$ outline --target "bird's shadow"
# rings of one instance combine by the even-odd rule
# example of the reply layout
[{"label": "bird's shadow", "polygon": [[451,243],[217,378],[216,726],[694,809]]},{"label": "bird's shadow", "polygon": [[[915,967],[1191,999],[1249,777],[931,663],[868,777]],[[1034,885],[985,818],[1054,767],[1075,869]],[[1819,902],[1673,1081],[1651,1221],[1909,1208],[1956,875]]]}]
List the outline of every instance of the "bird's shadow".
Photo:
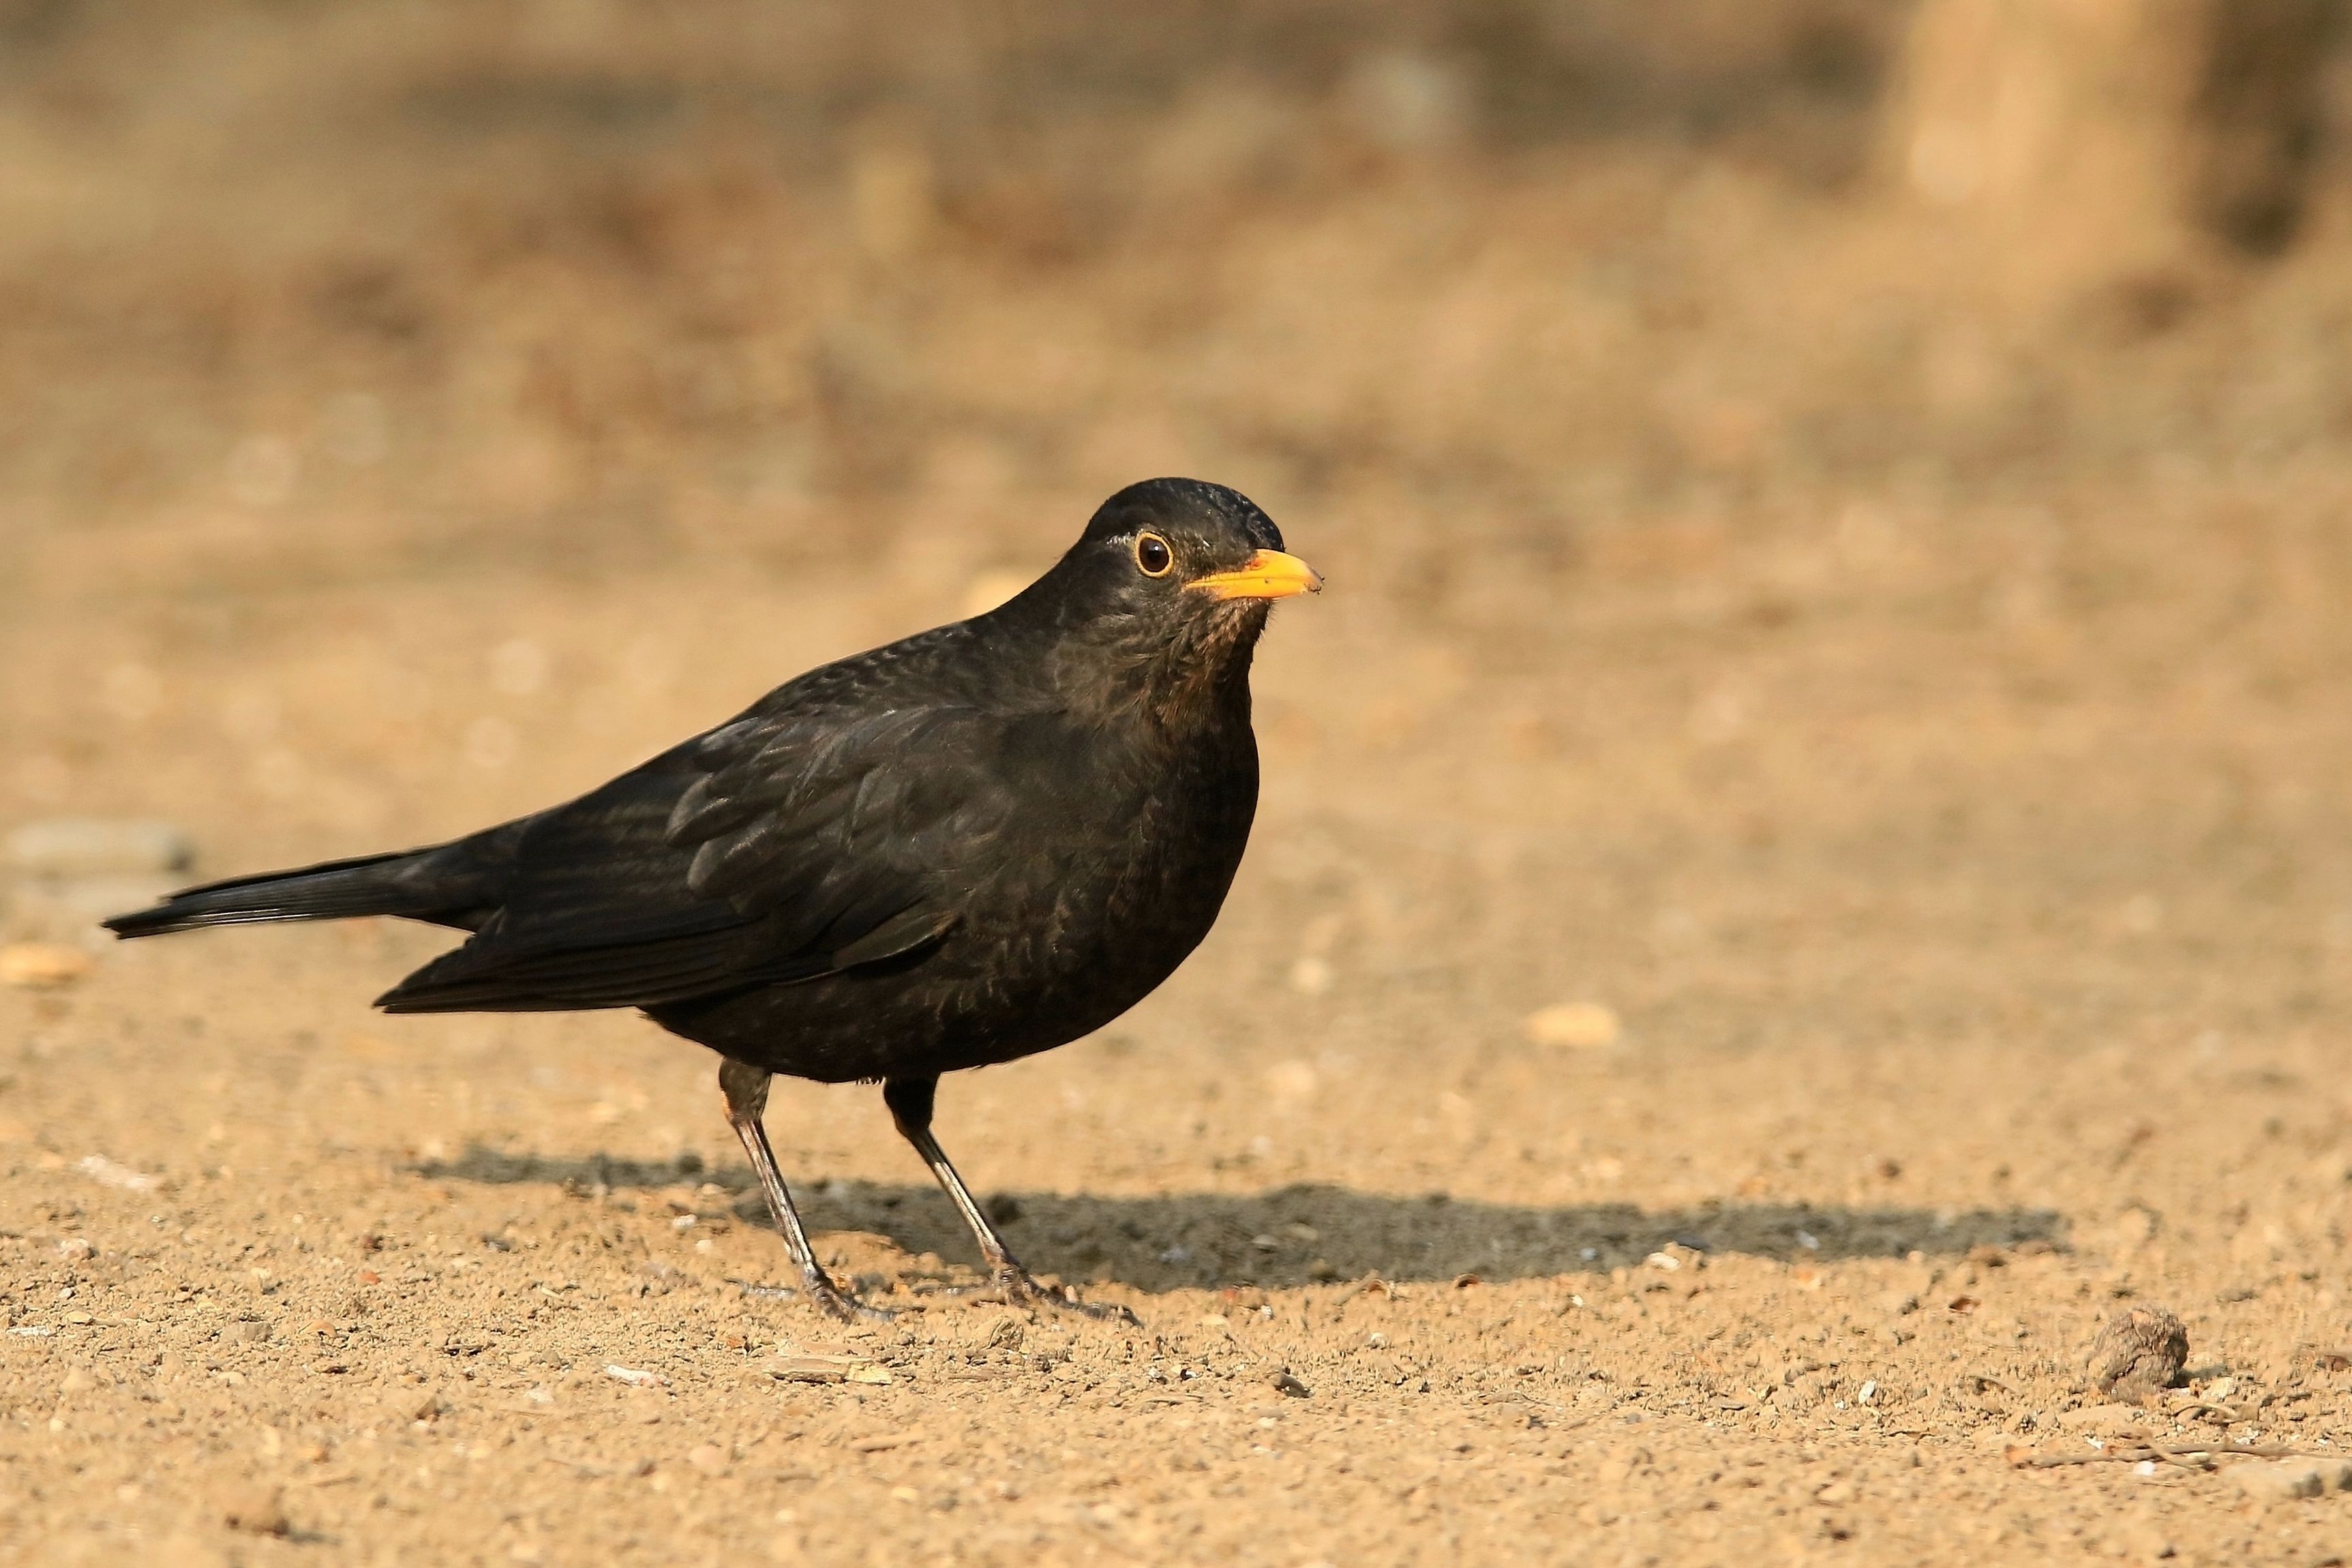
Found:
[{"label": "bird's shadow", "polygon": [[[1250,1194],[1201,1194],[1136,1197],[1000,1193],[987,1202],[1013,1250],[1036,1271],[1078,1281],[1117,1281],[1147,1292],[1244,1284],[1279,1288],[1376,1273],[1388,1279],[1515,1279],[1597,1270],[1634,1263],[1671,1244],[1791,1261],[1965,1254],[1978,1247],[2063,1247],[2066,1223],[2054,1210],[1823,1206],[1790,1203],[1724,1203],[1654,1212],[1628,1203],[1531,1206],[1454,1198],[1386,1195],[1305,1183]],[[556,1159],[473,1146],[457,1158],[415,1167],[434,1179],[496,1184],[556,1184],[576,1191],[666,1188],[715,1180],[732,1194],[731,1209],[745,1221],[765,1223],[765,1210],[747,1174],[604,1158]],[[908,1252],[970,1261],[971,1235],[936,1187],[830,1180],[794,1188],[811,1229],[877,1233]]]}]

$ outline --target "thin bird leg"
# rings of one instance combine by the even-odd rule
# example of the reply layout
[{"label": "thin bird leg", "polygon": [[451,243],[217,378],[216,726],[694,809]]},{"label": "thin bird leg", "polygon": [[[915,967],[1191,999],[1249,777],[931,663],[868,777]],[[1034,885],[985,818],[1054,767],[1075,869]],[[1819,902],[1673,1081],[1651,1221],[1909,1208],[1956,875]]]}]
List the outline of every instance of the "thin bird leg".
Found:
[{"label": "thin bird leg", "polygon": [[[802,1278],[801,1292],[827,1313],[842,1321],[888,1320],[894,1313],[866,1306],[841,1289],[817,1261],[811,1243],[778,1168],[761,1121],[772,1079],[768,1071],[724,1058],[719,1075],[728,1119],[758,1175],[771,1215]],[[756,1294],[778,1293],[772,1288],[745,1287]]]},{"label": "thin bird leg", "polygon": [[1013,1255],[930,1132],[938,1079],[934,1077],[886,1079],[883,1094],[898,1131],[916,1150],[974,1234],[985,1262],[993,1273],[996,1288],[1010,1305],[1049,1306],[1096,1319],[1139,1326],[1139,1319],[1124,1306],[1082,1302],[1071,1287],[1053,1287],[1034,1278]]}]

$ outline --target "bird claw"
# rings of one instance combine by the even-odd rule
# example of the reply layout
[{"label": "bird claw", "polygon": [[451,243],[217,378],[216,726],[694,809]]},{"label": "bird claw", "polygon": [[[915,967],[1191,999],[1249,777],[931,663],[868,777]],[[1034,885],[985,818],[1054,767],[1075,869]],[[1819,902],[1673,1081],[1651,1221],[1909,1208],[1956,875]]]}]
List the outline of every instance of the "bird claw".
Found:
[{"label": "bird claw", "polygon": [[895,1310],[870,1306],[839,1287],[828,1278],[816,1277],[798,1286],[759,1285],[741,1280],[731,1281],[748,1296],[761,1300],[804,1300],[835,1320],[845,1322],[887,1322],[898,1316]]},{"label": "bird claw", "polygon": [[1141,1328],[1140,1320],[1127,1307],[1115,1303],[1087,1302],[1078,1298],[1074,1287],[1048,1285],[1017,1266],[998,1269],[994,1289],[1009,1305],[1035,1308],[1045,1307],[1127,1327]]}]

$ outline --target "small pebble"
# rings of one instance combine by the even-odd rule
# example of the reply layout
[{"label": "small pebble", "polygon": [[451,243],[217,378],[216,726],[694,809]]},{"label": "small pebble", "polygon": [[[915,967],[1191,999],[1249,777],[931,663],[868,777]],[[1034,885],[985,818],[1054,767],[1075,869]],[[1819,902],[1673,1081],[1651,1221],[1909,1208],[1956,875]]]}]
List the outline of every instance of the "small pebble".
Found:
[{"label": "small pebble", "polygon": [[57,1250],[62,1258],[78,1260],[88,1260],[95,1255],[94,1245],[85,1237],[69,1237],[60,1240],[57,1245]]},{"label": "small pebble", "polygon": [[1622,1023],[1614,1009],[1594,1002],[1576,1002],[1546,1006],[1528,1016],[1523,1026],[1528,1038],[1535,1044],[1584,1049],[1602,1049],[1615,1045],[1622,1036]]},{"label": "small pebble", "polygon": [[654,1372],[625,1367],[615,1364],[607,1364],[603,1370],[606,1375],[634,1387],[654,1387],[662,1385],[667,1381]]},{"label": "small pebble", "polygon": [[2095,1390],[2116,1400],[2134,1404],[2147,1403],[2178,1382],[2187,1361],[2189,1342],[2181,1321],[2162,1307],[2133,1306],[2112,1318],[2099,1334],[2089,1357],[2088,1373]]},{"label": "small pebble", "polygon": [[78,1162],[75,1167],[80,1173],[105,1185],[135,1192],[153,1191],[163,1186],[163,1179],[121,1164],[102,1155],[91,1154]]},{"label": "small pebble", "polygon": [[729,1462],[727,1453],[716,1445],[703,1443],[688,1450],[686,1460],[694,1468],[706,1474],[716,1476],[725,1473]]},{"label": "small pebble", "polygon": [[75,948],[51,943],[26,942],[0,946],[0,984],[23,988],[47,988],[67,985],[88,975],[96,967],[90,954]]},{"label": "small pebble", "polygon": [[1311,1064],[1302,1060],[1288,1060],[1276,1064],[1266,1071],[1265,1080],[1268,1092],[1278,1100],[1297,1101],[1311,1098],[1318,1086],[1318,1075]]}]

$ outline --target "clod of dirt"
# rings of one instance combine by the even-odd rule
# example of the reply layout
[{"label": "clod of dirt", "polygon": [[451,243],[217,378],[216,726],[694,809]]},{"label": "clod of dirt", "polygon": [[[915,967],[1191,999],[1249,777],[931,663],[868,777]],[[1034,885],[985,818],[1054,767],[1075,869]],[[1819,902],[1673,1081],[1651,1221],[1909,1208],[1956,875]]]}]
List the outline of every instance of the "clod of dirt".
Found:
[{"label": "clod of dirt", "polygon": [[803,1354],[781,1354],[771,1359],[762,1369],[777,1381],[819,1384],[852,1383],[883,1384],[890,1381],[888,1373],[865,1357],[853,1355]]},{"label": "clod of dirt", "polygon": [[284,1536],[291,1527],[284,1507],[282,1491],[278,1488],[256,1484],[226,1489],[218,1495],[217,1504],[223,1522],[231,1529],[258,1535]]},{"label": "clod of dirt", "polygon": [[2318,1497],[2331,1490],[2343,1491],[2352,1485],[2352,1464],[2332,1460],[2325,1461],[2297,1458],[2271,1462],[2261,1462],[2231,1467],[2227,1473],[2232,1482],[2255,1502],[2274,1503]]},{"label": "clod of dirt", "polygon": [[2087,1368],[2094,1389],[2117,1401],[2139,1404],[2150,1401],[2179,1381],[2188,1358],[2189,1343],[2185,1326],[2174,1314],[2159,1307],[2134,1306],[2112,1318],[2095,1342]]},{"label": "clod of dirt", "polygon": [[1275,1372],[1268,1378],[1269,1385],[1286,1397],[1307,1398],[1311,1396],[1311,1389],[1286,1368]]}]

